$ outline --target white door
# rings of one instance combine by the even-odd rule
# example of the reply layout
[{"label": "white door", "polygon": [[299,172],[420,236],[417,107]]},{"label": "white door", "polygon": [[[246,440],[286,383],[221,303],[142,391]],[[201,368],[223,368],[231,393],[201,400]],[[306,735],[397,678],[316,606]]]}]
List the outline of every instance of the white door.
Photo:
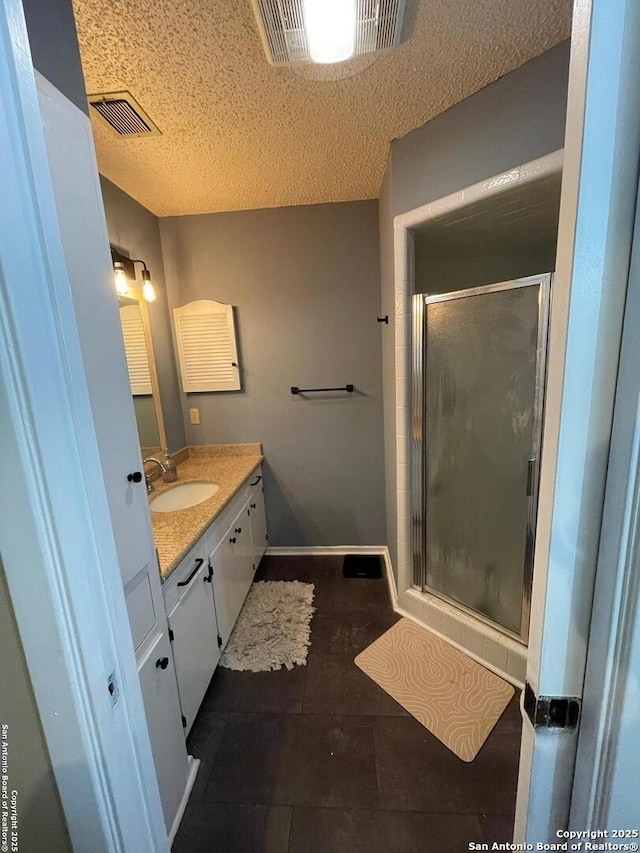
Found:
[{"label": "white door", "polygon": [[218,640],[218,629],[212,594],[209,564],[201,559],[199,568],[189,581],[187,590],[168,616],[169,625],[173,633],[173,649],[182,713],[185,719],[185,733],[189,733],[220,656],[220,650]]},{"label": "white door", "polygon": [[[0,315],[3,321],[0,342],[0,455],[4,465],[0,491],[0,548],[15,615],[72,844],[78,850],[168,851],[168,844],[118,564],[115,539],[98,452],[99,436],[80,348],[81,317],[73,309],[69,295],[78,282],[78,267],[70,262],[69,243],[94,245],[99,196],[85,187],[90,170],[97,185],[89,118],[69,122],[64,145],[78,155],[64,178],[77,190],[74,205],[87,208],[71,234],[55,209],[59,176],[51,175],[20,0],[5,0],[0,6],[0,160],[3,165],[3,202],[0,206]],[[103,245],[88,255],[80,276],[84,289],[105,286],[110,277],[105,225]],[[96,340],[106,364],[110,361],[109,341]],[[151,560],[147,552],[137,564]]]},{"label": "white door", "polygon": [[[532,843],[558,841],[557,832],[568,827],[579,727],[573,713],[581,704],[589,638],[609,447],[636,198],[638,154],[640,147],[640,7],[631,0],[593,0],[575,5],[558,249],[550,324],[547,390],[527,674],[527,711],[524,715],[515,840]],[[581,773],[595,773],[595,766],[584,766]]]},{"label": "white door", "polygon": [[123,584],[127,585],[145,564],[153,564],[154,549],[144,477],[137,483],[128,476],[143,469],[111,264],[103,204],[95,158],[90,120],[43,77],[37,76],[40,109],[66,262],[69,273],[81,347],[110,513],[114,529]]},{"label": "white door", "polygon": [[[638,700],[638,674],[640,670],[640,601],[638,590],[640,569],[640,378],[640,229],[636,227],[627,298],[612,440],[608,468],[606,497],[584,691],[582,716],[570,817],[570,828],[588,827],[609,829],[612,842],[627,843],[638,840],[640,810],[638,800],[638,769],[640,765],[640,710]],[[637,834],[617,836],[612,833],[620,830]]]}]

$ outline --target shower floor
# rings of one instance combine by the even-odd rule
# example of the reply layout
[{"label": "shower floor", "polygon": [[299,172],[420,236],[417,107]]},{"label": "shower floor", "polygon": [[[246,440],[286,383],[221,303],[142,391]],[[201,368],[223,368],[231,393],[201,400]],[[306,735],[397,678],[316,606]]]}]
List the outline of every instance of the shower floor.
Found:
[{"label": "shower floor", "polygon": [[469,849],[469,842],[512,841],[521,726],[516,695],[472,764],[464,764],[355,666],[353,658],[400,618],[391,609],[385,580],[344,579],[341,557],[265,557],[255,580],[299,580],[316,584],[308,666],[268,673],[248,673],[217,669],[188,741],[189,751],[203,763],[173,848],[174,853],[200,853],[205,850],[251,853],[452,853]]}]

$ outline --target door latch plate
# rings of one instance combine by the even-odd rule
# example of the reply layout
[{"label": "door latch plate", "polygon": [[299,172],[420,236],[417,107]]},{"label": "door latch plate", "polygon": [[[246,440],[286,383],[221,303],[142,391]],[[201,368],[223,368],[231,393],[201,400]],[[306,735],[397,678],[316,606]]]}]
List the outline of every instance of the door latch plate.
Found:
[{"label": "door latch plate", "polygon": [[543,696],[537,697],[530,684],[526,682],[524,698],[524,709],[534,728],[545,728],[572,731],[576,729],[579,723],[582,700],[577,697],[553,696]]}]

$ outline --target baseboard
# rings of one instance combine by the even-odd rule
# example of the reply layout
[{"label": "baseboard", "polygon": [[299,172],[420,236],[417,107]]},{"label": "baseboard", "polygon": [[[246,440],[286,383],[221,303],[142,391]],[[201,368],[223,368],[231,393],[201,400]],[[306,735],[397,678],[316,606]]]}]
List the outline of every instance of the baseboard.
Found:
[{"label": "baseboard", "polygon": [[344,555],[353,553],[360,554],[384,555],[385,551],[388,553],[388,546],[376,545],[378,546],[354,545],[341,545],[337,546],[311,546],[289,547],[269,546],[266,550],[266,555],[279,556],[301,556]]},{"label": "baseboard", "polygon": [[397,612],[398,606],[398,600],[396,579],[393,569],[389,548],[385,545],[383,554],[385,570],[391,603],[394,612]]},{"label": "baseboard", "polygon": [[172,845],[179,828],[182,819],[192,791],[201,762],[201,761],[188,754],[189,770],[184,791],[169,833],[169,848]]},{"label": "baseboard", "polygon": [[380,555],[383,559],[385,574],[388,586],[390,599],[393,610],[397,612],[397,587],[389,550],[387,546],[374,545],[370,546],[359,545],[355,546],[344,546],[339,546],[267,547],[266,555],[279,556],[313,556],[332,555],[337,556],[355,553],[363,554]]}]

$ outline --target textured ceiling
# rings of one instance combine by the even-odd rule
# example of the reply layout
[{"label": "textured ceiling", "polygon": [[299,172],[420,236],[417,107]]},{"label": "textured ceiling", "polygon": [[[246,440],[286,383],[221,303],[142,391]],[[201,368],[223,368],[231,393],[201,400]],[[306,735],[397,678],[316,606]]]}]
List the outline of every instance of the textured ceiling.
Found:
[{"label": "textured ceiling", "polygon": [[342,79],[313,79],[333,74],[316,67],[305,70],[270,66],[265,57],[249,0],[73,0],[88,93],[129,89],[163,133],[149,138],[120,138],[98,118],[92,118],[100,172],[159,216],[373,198],[378,196],[390,140],[401,136],[569,35],[572,0],[407,0],[403,44],[373,61],[368,57],[338,70],[353,75]]}]

